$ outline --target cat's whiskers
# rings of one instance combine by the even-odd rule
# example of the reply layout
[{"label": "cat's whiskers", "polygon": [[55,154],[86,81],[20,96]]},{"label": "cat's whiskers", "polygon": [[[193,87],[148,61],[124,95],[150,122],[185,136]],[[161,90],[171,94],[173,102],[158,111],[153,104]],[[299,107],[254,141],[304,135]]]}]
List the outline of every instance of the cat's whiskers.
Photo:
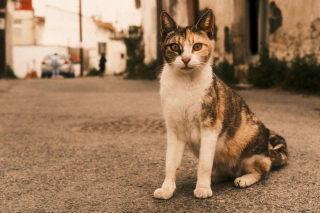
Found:
[{"label": "cat's whiskers", "polygon": [[216,71],[220,72],[221,75],[224,76],[225,71],[220,68],[220,67],[215,64],[215,62],[212,62],[208,64],[213,68],[213,73],[216,77],[218,77],[216,73],[214,71]]},{"label": "cat's whiskers", "polygon": [[215,68],[222,74],[225,72],[218,66],[213,62],[212,66]]}]

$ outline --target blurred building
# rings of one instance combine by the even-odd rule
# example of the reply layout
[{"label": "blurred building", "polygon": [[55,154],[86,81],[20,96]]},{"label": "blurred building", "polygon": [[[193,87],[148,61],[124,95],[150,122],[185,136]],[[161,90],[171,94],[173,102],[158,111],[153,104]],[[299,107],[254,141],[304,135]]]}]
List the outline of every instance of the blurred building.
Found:
[{"label": "blurred building", "polygon": [[32,6],[32,0],[28,0],[26,1],[21,1],[23,2],[17,1],[15,4],[15,8],[13,26],[13,41],[15,45],[32,45],[36,43],[34,17],[34,12]]},{"label": "blurred building", "polygon": [[[94,68],[99,69],[99,61],[101,53],[105,53],[107,59],[106,74],[112,74],[124,71],[126,67],[126,47],[123,41],[118,39],[114,39],[116,32],[115,28],[109,23],[105,23],[93,17],[82,16],[83,42],[80,44],[79,23],[79,14],[56,7],[50,5],[46,5],[46,11],[44,17],[35,17],[32,5],[32,0],[23,0],[16,4],[16,8],[14,14],[13,32],[14,54],[14,69],[17,76],[24,77],[31,70],[36,70],[39,76],[41,76],[41,63],[46,55],[57,53],[71,57],[74,62],[79,62],[79,48],[83,46],[84,52],[84,69],[88,71],[89,69]],[[78,75],[80,70],[76,68]]]},{"label": "blurred building", "polygon": [[248,62],[256,63],[259,59],[259,52],[264,46],[268,47],[270,55],[289,61],[298,54],[303,55],[315,53],[320,61],[320,1],[310,0],[202,0],[195,1],[189,0],[137,0],[142,9],[142,23],[145,47],[145,62],[149,62],[157,59],[157,9],[159,12],[159,1],[162,9],[170,13],[178,24],[182,26],[193,25],[208,8],[213,10],[215,21],[215,60],[220,61],[226,59],[231,63],[236,64],[237,74],[241,76],[245,74]]},{"label": "blurred building", "polygon": [[[320,31],[320,4],[318,1],[308,0],[303,1],[297,0],[226,0],[222,1],[212,0],[200,0],[200,9],[211,8],[215,15],[216,19],[217,33],[216,50],[219,56],[227,57],[237,65],[256,61],[258,53],[264,45],[268,46],[270,54],[282,59],[291,60],[297,54],[304,55],[314,53],[319,56],[319,51],[320,39],[319,33]],[[228,54],[232,53],[232,57]]]},{"label": "blurred building", "polygon": [[288,60],[292,59],[297,53],[303,56],[307,54],[316,54],[319,62],[320,62],[320,1],[308,0],[301,1],[297,0],[274,0],[269,3],[268,24],[268,32],[269,34],[268,39],[270,54],[273,54],[279,58],[284,58]]}]

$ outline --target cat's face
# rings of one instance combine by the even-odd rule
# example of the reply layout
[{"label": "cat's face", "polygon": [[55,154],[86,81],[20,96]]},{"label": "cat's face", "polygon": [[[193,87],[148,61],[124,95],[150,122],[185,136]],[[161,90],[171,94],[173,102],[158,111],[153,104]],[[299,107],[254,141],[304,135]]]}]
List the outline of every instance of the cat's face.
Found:
[{"label": "cat's face", "polygon": [[161,17],[161,29],[162,41],[161,46],[164,57],[166,61],[170,66],[182,73],[191,73],[199,69],[206,64],[211,63],[213,47],[214,43],[213,38],[213,14],[211,10],[208,10],[202,17],[199,21],[195,26],[183,27],[178,26],[170,16],[167,12],[162,12]]}]

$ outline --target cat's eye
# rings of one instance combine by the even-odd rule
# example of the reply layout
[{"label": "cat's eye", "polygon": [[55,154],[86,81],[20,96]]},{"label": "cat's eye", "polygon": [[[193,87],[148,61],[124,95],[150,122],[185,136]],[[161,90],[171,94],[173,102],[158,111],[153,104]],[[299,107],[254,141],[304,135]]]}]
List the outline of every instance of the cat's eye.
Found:
[{"label": "cat's eye", "polygon": [[202,44],[201,43],[197,43],[193,46],[193,50],[197,51],[201,50],[202,46]]},{"label": "cat's eye", "polygon": [[171,50],[177,52],[180,50],[180,46],[178,44],[174,43],[170,45]]}]

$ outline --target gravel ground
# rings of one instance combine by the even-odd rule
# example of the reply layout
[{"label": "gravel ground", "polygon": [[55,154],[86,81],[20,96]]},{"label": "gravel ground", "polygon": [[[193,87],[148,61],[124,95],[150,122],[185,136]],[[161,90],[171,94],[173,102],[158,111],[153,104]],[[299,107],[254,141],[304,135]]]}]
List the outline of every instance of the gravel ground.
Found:
[{"label": "gravel ground", "polygon": [[235,188],[232,181],[213,185],[213,197],[209,199],[196,199],[193,195],[196,179],[197,160],[189,152],[185,153],[180,174],[177,179],[177,189],[172,199],[166,201],[153,199],[153,191],[161,186],[164,176],[166,140],[158,91],[158,83],[147,81],[126,81],[116,78],[84,78],[80,79],[57,79],[0,81],[0,212],[213,212],[320,212],[320,98],[273,90],[248,90],[238,91],[251,108],[266,125],[286,138],[289,149],[289,165],[268,173],[264,179],[251,187],[244,189]]}]

